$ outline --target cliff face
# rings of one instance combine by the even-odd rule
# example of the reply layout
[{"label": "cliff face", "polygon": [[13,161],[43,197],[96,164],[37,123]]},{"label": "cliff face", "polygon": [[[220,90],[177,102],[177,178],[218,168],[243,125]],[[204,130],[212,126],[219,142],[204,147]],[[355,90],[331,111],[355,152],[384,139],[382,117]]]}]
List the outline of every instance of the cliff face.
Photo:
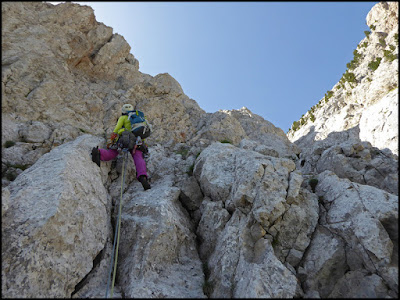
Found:
[{"label": "cliff face", "polygon": [[[363,58],[354,62],[356,82],[342,82],[325,104],[314,109],[315,120],[290,133],[288,138],[282,130],[247,109],[205,113],[196,102],[185,95],[179,83],[167,73],[152,76],[139,72],[139,65],[124,38],[102,23],[97,22],[90,7],[67,3],[57,5],[35,2],[6,2],[2,7],[2,297],[105,297],[120,197],[123,164],[121,156],[112,162],[101,162],[101,168],[91,161],[90,150],[96,146],[104,147],[124,103],[130,103],[145,112],[155,129],[148,140],[150,155],[146,163],[153,187],[145,192],[136,180],[134,162],[129,158],[124,170],[120,243],[115,291],[115,297],[178,297],[195,298],[218,297],[398,297],[398,165],[397,148],[398,132],[392,127],[397,111],[397,54],[397,6],[392,3],[379,3],[367,16],[367,23],[374,28],[359,50]],[[369,62],[386,53],[375,72],[368,68]]]},{"label": "cliff face", "polygon": [[309,147],[309,143],[314,140],[324,140],[330,133],[354,130],[361,140],[370,142],[372,146],[382,149],[387,148],[394,154],[398,155],[398,14],[398,2],[381,2],[373,7],[366,17],[366,23],[370,27],[370,31],[365,32],[366,36],[353,52],[354,56],[352,61],[347,64],[347,69],[338,83],[314,106],[298,121],[294,122],[288,133],[289,140],[300,146]]}]

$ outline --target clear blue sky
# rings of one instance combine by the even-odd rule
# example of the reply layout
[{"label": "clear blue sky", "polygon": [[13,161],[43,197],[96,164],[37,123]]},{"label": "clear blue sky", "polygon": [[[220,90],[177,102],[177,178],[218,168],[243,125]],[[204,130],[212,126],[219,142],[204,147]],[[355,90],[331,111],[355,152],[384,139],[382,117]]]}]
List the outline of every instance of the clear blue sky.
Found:
[{"label": "clear blue sky", "polygon": [[366,24],[366,17],[371,8],[379,2],[358,2],[76,2],[85,5],[91,6],[94,10],[97,21],[113,28],[113,32],[122,35],[131,47],[131,53],[139,60],[140,72],[154,76],[160,73],[168,73],[179,82],[187,96],[194,100],[207,112],[214,112],[220,109],[239,109],[244,106],[285,131],[323,97],[339,80],[347,68],[346,64],[353,59],[353,51],[365,36],[364,31],[370,30]]}]

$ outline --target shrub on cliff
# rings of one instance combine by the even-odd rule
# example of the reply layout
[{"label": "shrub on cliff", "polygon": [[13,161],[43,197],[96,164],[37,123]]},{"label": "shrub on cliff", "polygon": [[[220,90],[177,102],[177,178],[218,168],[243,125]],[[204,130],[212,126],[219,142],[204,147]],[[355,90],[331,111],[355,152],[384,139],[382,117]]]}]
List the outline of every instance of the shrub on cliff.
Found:
[{"label": "shrub on cliff", "polygon": [[373,71],[375,71],[379,66],[382,59],[381,57],[377,57],[376,59],[368,64],[368,67]]}]

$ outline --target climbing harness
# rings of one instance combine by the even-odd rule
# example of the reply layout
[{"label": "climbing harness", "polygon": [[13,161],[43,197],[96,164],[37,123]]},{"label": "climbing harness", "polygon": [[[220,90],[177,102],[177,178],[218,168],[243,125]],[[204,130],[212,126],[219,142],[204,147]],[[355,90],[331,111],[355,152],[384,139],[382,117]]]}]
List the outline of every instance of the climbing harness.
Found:
[{"label": "climbing harness", "polygon": [[[124,172],[125,162],[129,152],[129,149],[122,149],[123,155],[122,177],[121,182],[121,189],[119,207],[119,208],[116,231],[114,238],[113,248],[111,257],[111,261],[109,269],[109,275],[107,283],[106,292],[105,298],[108,298],[108,291],[110,283],[111,277],[112,264],[114,263],[113,277],[112,280],[110,297],[112,297],[114,288],[116,274],[116,270],[118,257],[118,252],[120,236],[121,219],[122,201],[123,188],[124,178]],[[115,262],[114,259],[114,251],[115,253]]]}]

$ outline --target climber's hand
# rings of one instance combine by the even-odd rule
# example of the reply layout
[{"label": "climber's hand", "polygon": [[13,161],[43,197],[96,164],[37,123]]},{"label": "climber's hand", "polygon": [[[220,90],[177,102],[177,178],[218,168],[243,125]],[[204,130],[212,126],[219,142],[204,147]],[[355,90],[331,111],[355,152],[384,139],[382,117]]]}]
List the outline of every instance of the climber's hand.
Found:
[{"label": "climber's hand", "polygon": [[113,132],[111,135],[111,138],[110,138],[113,143],[114,141],[118,136],[119,135]]}]

